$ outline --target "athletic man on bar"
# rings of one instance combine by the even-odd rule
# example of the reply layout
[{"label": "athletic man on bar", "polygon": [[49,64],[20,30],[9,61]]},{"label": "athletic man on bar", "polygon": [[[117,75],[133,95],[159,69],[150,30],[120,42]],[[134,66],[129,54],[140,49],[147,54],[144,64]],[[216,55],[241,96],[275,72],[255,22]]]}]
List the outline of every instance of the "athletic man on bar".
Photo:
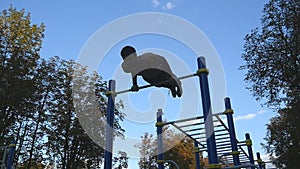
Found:
[{"label": "athletic man on bar", "polygon": [[131,91],[138,91],[139,89],[137,82],[137,76],[142,76],[144,80],[154,86],[159,87],[164,87],[170,89],[173,97],[175,98],[176,96],[181,97],[182,95],[182,89],[180,80],[173,74],[171,69],[168,63],[165,58],[159,55],[151,53],[145,53],[139,56],[137,56],[136,50],[131,46],[125,46],[121,51],[121,55],[124,61],[123,60],[122,67],[125,73],[131,73],[132,77],[133,85],[131,88]]}]

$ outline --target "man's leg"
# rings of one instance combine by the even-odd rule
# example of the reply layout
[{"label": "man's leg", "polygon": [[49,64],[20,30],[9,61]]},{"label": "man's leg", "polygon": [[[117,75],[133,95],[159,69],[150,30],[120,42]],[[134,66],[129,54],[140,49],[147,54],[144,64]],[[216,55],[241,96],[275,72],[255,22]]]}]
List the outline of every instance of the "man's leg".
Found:
[{"label": "man's leg", "polygon": [[[169,78],[170,86],[173,90],[176,90],[171,92],[174,92],[176,97],[176,94],[179,98],[180,97],[182,96],[182,92],[181,81],[174,75]],[[174,98],[174,95],[173,96]]]},{"label": "man's leg", "polygon": [[168,73],[158,69],[148,69],[141,72],[140,75],[142,75],[143,79],[149,83],[157,87],[162,87],[169,88],[171,91],[173,97],[175,98],[176,96],[181,97],[182,93],[181,84],[180,80],[174,75],[171,75]]}]

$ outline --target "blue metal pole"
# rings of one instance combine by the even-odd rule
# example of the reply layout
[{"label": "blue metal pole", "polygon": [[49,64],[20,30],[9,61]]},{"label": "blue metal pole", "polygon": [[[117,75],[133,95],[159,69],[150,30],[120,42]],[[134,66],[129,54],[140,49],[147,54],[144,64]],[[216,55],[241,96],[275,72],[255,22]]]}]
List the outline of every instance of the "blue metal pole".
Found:
[{"label": "blue metal pole", "polygon": [[194,150],[196,162],[196,169],[201,169],[200,156],[199,146],[197,141],[194,141],[194,145],[195,151]]},{"label": "blue metal pole", "polygon": [[9,154],[7,164],[7,169],[11,169],[12,164],[13,162],[15,149],[16,147],[16,142],[14,141],[13,140],[9,146],[10,147],[9,151]]},{"label": "blue metal pole", "polygon": [[112,169],[112,160],[113,142],[113,130],[114,122],[115,100],[115,96],[113,93],[115,92],[115,88],[116,84],[115,80],[110,80],[109,82],[109,86],[108,90],[110,91],[110,95],[108,97],[108,101],[107,112],[106,116],[107,116],[106,135],[105,155],[104,164],[104,169]]},{"label": "blue metal pole", "polygon": [[237,144],[237,142],[235,130],[233,118],[233,111],[231,107],[231,105],[230,98],[226,97],[224,100],[226,109],[225,113],[227,117],[228,126],[229,130],[231,145],[232,150],[233,154],[233,158],[234,164],[235,166],[240,165],[239,154]]},{"label": "blue metal pole", "polygon": [[162,121],[162,116],[163,114],[162,109],[158,109],[157,114],[157,121],[156,125],[157,129],[157,136],[158,152],[158,159],[157,161],[158,165],[158,169],[164,169],[163,151],[163,146],[162,133],[163,125],[164,125]]},{"label": "blue metal pole", "polygon": [[[252,140],[250,139],[250,135],[251,134],[247,133],[245,135],[246,140],[246,144],[248,151],[249,158],[250,164],[254,164],[254,159],[252,147]],[[251,169],[255,169],[255,167],[251,167]]]},{"label": "blue metal pole", "polygon": [[199,57],[197,58],[198,66],[198,70],[200,86],[200,90],[202,99],[203,115],[204,117],[205,129],[207,145],[207,149],[209,161],[210,166],[217,165],[218,161],[217,156],[216,146],[214,130],[212,114],[211,103],[209,90],[208,79],[207,74],[208,76],[208,71],[206,68],[205,58],[203,57]]},{"label": "blue metal pole", "polygon": [[259,168],[259,169],[263,169],[262,160],[260,156],[260,153],[258,152],[256,153],[257,157],[257,160]]},{"label": "blue metal pole", "polygon": [[162,116],[163,114],[162,109],[158,109],[157,114],[157,121],[156,125],[157,129],[157,134],[158,150],[158,162],[157,160],[158,165],[158,169],[164,169],[164,167],[163,162],[164,164],[163,155],[163,148],[162,131],[163,125],[164,125],[162,121]]}]

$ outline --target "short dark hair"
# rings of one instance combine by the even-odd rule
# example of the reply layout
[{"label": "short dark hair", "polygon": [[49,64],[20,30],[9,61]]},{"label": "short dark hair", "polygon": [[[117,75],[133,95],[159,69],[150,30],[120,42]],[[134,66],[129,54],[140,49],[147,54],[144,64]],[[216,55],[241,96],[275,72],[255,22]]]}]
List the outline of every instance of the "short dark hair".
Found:
[{"label": "short dark hair", "polygon": [[136,51],[134,47],[130,46],[126,46],[122,48],[121,53],[122,58],[124,59],[130,55],[134,53],[136,53]]}]

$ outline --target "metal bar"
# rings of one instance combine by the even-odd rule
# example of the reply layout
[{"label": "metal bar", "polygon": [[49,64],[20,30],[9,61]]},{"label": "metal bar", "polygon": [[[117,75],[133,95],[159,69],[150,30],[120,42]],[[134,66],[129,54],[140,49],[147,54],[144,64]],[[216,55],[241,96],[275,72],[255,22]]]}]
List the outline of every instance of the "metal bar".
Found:
[{"label": "metal bar", "polygon": [[163,115],[162,109],[159,109],[157,112],[157,125],[156,123],[157,131],[157,136],[158,152],[158,169],[164,169],[164,165],[162,161],[163,161],[163,148],[162,131],[163,126],[162,121],[162,113]]},{"label": "metal bar", "polygon": [[[212,110],[210,97],[208,81],[207,73],[201,73],[199,76],[200,89],[202,101],[203,114],[204,118],[205,126],[205,130],[207,138],[207,148],[208,152],[209,164],[217,164],[218,162],[215,139],[213,121],[212,114]],[[205,59],[204,57],[200,57],[198,58],[197,59],[198,65],[198,69],[201,70],[206,70],[206,66]]]},{"label": "metal bar", "polygon": [[217,149],[229,149],[231,152],[231,147],[229,146],[218,146]]},{"label": "metal bar", "polygon": [[201,130],[205,128],[197,128],[195,129],[185,130],[185,132],[191,132]]},{"label": "metal bar", "polygon": [[[204,124],[204,121],[203,123],[201,122],[202,123],[197,123],[184,125],[177,125],[181,128],[182,128],[194,126],[199,126]],[[202,129],[203,129],[203,128],[202,127]]]},{"label": "metal bar", "polygon": [[[225,103],[225,107],[227,112],[228,111],[226,114],[228,126],[229,130],[231,146],[233,152],[236,151],[238,151],[237,142],[235,131],[234,123],[233,118],[233,112],[231,107],[230,98],[226,97],[224,101]],[[238,154],[234,154],[233,157],[234,165],[236,166],[240,165],[239,156]],[[230,110],[230,114],[229,112]]]},{"label": "metal bar", "polygon": [[[225,143],[223,144],[219,144],[217,145],[222,147],[223,146],[227,146],[231,144],[229,143]],[[221,141],[220,143],[222,143]]]},{"label": "metal bar", "polygon": [[[137,89],[140,89],[138,90],[148,88],[153,86],[156,85],[163,84],[169,82],[169,80],[165,80],[165,81],[160,82],[156,84],[150,84],[142,86],[141,86]],[[197,74],[195,73],[193,74],[191,74],[179,77],[178,79],[181,80],[196,76]],[[118,91],[114,93],[115,95],[129,92],[133,92],[132,91],[131,89],[125,89],[127,90]]]},{"label": "metal bar", "polygon": [[[113,140],[113,132],[114,120],[115,102],[115,95],[112,95],[112,94],[108,96],[108,101],[107,112],[106,117],[107,115],[106,133],[106,139],[105,152],[105,156],[104,169],[111,169],[112,167],[112,158]],[[115,88],[116,84],[115,80],[110,80],[109,83],[109,91],[115,91]]]},{"label": "metal bar", "polygon": [[[229,135],[229,133],[221,133],[221,134],[216,134],[215,136],[224,136],[224,135]],[[226,137],[226,138],[229,138],[229,137]],[[224,138],[225,138],[225,137]],[[217,138],[216,139],[217,139]]]},{"label": "metal bar", "polygon": [[16,142],[14,141],[13,140],[9,146],[10,148],[9,147],[9,152],[7,164],[7,169],[11,169],[12,167],[14,156],[16,146]]},{"label": "metal bar", "polygon": [[256,153],[257,156],[257,160],[259,168],[260,169],[264,169],[261,157],[259,152]]},{"label": "metal bar", "polygon": [[220,130],[215,130],[215,132],[217,132],[228,131],[225,129],[218,129]]},{"label": "metal bar", "polygon": [[[246,141],[248,152],[250,163],[250,164],[254,164],[254,160],[252,146],[252,142],[250,138],[250,134],[248,133],[245,134]],[[251,169],[254,169],[254,167],[251,167]]]},{"label": "metal bar", "polygon": [[[216,138],[216,142],[218,142],[218,140],[219,140],[230,139],[227,137],[218,137],[220,138]],[[226,140],[228,141],[230,140]]]},{"label": "metal bar", "polygon": [[175,121],[169,122],[164,123],[167,125],[168,124],[176,123],[180,123],[194,120],[203,119],[203,116],[196,116],[198,117],[189,118]]},{"label": "metal bar", "polygon": [[216,143],[219,143],[217,144],[222,143],[230,143],[230,141],[229,140],[225,140],[223,141],[216,141]]},{"label": "metal bar", "polygon": [[196,141],[194,141],[195,153],[196,165],[196,169],[201,169],[200,160],[200,155],[199,152],[200,154],[199,149],[198,142]]},{"label": "metal bar", "polygon": [[[196,116],[198,117],[195,117],[184,119],[179,120],[175,121],[167,122],[165,123],[166,125],[176,123],[181,123],[194,120],[202,119],[205,117],[201,116]],[[212,114],[212,116],[218,116],[223,114],[223,112],[219,113]],[[203,122],[197,123],[193,123],[191,124],[195,124],[199,125],[204,124],[204,120]],[[219,122],[219,120],[215,120],[212,122]]]}]

